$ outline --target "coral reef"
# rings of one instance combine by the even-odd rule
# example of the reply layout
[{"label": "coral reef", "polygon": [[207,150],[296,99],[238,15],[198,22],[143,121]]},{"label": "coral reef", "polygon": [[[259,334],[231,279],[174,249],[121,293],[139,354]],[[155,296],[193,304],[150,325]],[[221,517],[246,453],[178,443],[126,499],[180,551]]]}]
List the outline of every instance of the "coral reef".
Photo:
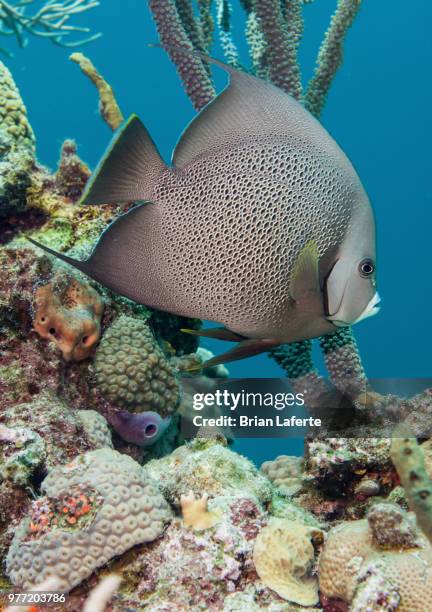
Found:
[{"label": "coral reef", "polygon": [[0,219],[12,213],[24,211],[26,205],[26,191],[31,182],[30,175],[34,164],[35,142],[33,131],[28,121],[26,108],[21,98],[20,94],[8,69],[4,64],[0,61]]},{"label": "coral reef", "polygon": [[169,507],[146,472],[129,457],[108,449],[101,449],[80,456],[67,466],[54,468],[43,482],[41,491],[46,495],[33,503],[30,516],[23,520],[18,527],[6,560],[7,572],[14,584],[29,588],[53,574],[61,579],[61,590],[69,590],[88,576],[98,567],[137,544],[154,540],[163,533],[164,526],[171,518]]},{"label": "coral reef", "polygon": [[[224,427],[210,439],[204,427],[191,442],[178,424],[192,421],[192,394],[211,392],[229,372],[221,365],[190,374],[212,356],[198,345],[198,337],[180,332],[182,328],[197,329],[201,322],[155,311],[117,296],[30,245],[27,236],[80,259],[88,256],[100,234],[122,209],[115,205],[83,208],[78,202],[91,172],[71,139],[64,142],[56,171],[41,168],[35,156],[35,141],[22,99],[9,71],[0,64],[0,268],[0,555],[10,580],[0,575],[1,585],[40,589],[49,575],[68,593],[67,608],[72,612],[101,610],[114,592],[108,609],[152,612],[202,610],[296,612],[300,610],[422,612],[431,598],[432,570],[430,487],[432,472],[430,389],[408,399],[381,396],[370,389],[350,327],[319,339],[330,381],[321,376],[314,364],[311,340],[275,348],[269,354],[283,369],[295,392],[303,392],[312,414],[332,408],[337,422],[344,413],[343,437],[323,431],[306,439],[305,459],[282,455],[257,467],[228,447],[233,432]],[[360,0],[339,0],[319,54],[315,74],[303,93],[298,60],[305,0],[242,2],[252,72],[282,87],[319,116],[342,57],[343,42],[361,4]],[[237,41],[230,1],[190,0],[148,0],[162,43],[172,58],[196,109],[211,101],[215,92],[206,61],[180,48],[209,52],[217,35],[227,62],[241,68],[242,41]],[[0,0],[0,22],[22,42],[26,33],[38,35],[45,26],[54,42],[67,45],[62,19],[97,5],[91,0],[45,2],[40,13],[30,16],[28,2],[18,7]],[[84,55],[70,56],[99,89],[101,115],[113,130],[124,119],[111,87]],[[413,436],[374,437],[372,426],[390,416],[408,421],[421,440],[424,459]],[[115,571],[118,577],[105,578],[107,571]]]},{"label": "coral reef", "polygon": [[45,445],[41,437],[36,433],[26,428],[19,427],[9,428],[0,424],[0,483],[5,480],[10,480],[14,483],[22,486],[26,485],[34,471],[45,461]]},{"label": "coral reef", "polygon": [[2,159],[7,148],[28,150],[26,151],[32,156],[35,151],[35,137],[27,116],[27,110],[20,95],[19,91],[8,68],[0,61],[0,107],[2,152]]},{"label": "coral reef", "polygon": [[119,316],[105,333],[97,349],[94,366],[98,387],[103,395],[112,403],[136,412],[154,411],[162,416],[166,416],[174,411],[179,401],[179,387],[175,372],[164,355],[149,326],[141,320],[121,315]]},{"label": "coral reef", "polygon": [[[6,409],[0,417],[7,427],[14,427],[24,428],[31,431],[44,441],[45,451],[43,455],[42,471],[46,471],[58,465],[64,464],[69,462],[80,453],[98,447],[99,443],[95,439],[93,427],[84,424],[80,416],[84,411],[76,412],[72,410],[67,403],[50,392],[46,391],[33,398],[30,402],[16,404]],[[89,431],[88,436],[85,430]]]},{"label": "coral reef", "polygon": [[104,304],[98,293],[87,284],[63,274],[61,277],[55,277],[50,283],[38,287],[35,293],[35,306],[34,329],[41,337],[55,342],[60,349],[63,357],[67,361],[80,361],[89,357],[98,341],[100,336],[100,324],[103,312]]}]

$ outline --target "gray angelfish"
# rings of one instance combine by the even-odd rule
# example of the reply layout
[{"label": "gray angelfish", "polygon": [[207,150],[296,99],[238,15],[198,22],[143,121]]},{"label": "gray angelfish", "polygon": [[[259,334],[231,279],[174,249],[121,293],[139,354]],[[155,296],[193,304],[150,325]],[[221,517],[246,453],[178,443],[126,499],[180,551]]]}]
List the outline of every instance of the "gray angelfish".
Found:
[{"label": "gray angelfish", "polygon": [[41,246],[109,288],[137,302],[167,312],[219,322],[225,327],[200,332],[205,336],[240,342],[233,350],[210,361],[211,365],[257,354],[279,344],[316,337],[357,322],[377,312],[379,299],[375,279],[375,230],[373,214],[368,197],[350,161],[320,123],[294,99],[275,86],[206,57],[229,72],[230,84],[194,118],[177,143],[170,166],[164,163],[144,126],[134,114],[119,130],[85,190],[81,203],[90,205],[145,201],[114,221],[103,234],[88,260],[81,262]]}]

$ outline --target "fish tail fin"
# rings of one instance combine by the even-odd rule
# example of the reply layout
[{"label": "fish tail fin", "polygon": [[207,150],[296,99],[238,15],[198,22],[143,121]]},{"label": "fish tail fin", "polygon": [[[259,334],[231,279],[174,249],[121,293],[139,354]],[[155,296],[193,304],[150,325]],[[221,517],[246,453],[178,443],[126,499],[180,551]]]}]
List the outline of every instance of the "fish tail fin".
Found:
[{"label": "fish tail fin", "polygon": [[35,240],[27,236],[27,240],[36,246],[40,248],[49,254],[54,256],[59,259],[71,265],[85,274],[89,274],[88,262],[76,260],[62,253],[58,252]]},{"label": "fish tail fin", "polygon": [[87,184],[79,204],[95,205],[100,204],[121,203],[140,200],[150,200],[154,186],[159,176],[166,166],[149,134],[137,115],[132,116],[119,128],[92,176]]}]

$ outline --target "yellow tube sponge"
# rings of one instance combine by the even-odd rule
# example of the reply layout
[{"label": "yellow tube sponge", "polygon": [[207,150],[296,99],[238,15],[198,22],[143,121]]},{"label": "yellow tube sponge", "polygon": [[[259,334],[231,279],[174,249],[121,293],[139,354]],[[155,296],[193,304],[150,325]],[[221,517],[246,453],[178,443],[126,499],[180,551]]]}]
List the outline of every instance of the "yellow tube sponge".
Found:
[{"label": "yellow tube sponge", "polygon": [[71,54],[70,59],[79,65],[82,71],[92,82],[96,87],[99,93],[100,100],[99,105],[100,114],[112,130],[116,130],[123,122],[124,118],[118,105],[112,88],[100,74],[90,60],[83,54],[78,52]]}]

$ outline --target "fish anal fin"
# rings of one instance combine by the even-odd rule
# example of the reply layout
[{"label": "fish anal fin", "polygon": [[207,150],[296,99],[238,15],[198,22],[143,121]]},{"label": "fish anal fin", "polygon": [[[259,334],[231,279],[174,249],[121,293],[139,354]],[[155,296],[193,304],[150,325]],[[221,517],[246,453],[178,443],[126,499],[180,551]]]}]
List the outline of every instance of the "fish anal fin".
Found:
[{"label": "fish anal fin", "polygon": [[223,327],[217,327],[219,328],[203,329],[197,329],[199,330],[182,328],[181,332],[200,337],[204,337],[226,341],[237,342],[244,340],[245,338]]},{"label": "fish anal fin", "polygon": [[166,167],[145,127],[136,115],[132,115],[119,129],[116,133],[88,183],[79,203],[92,205],[115,203],[120,203],[150,199],[155,184],[160,174]]},{"label": "fish anal fin", "polygon": [[248,339],[242,341],[229,351],[214,357],[207,361],[202,365],[202,369],[204,369],[218,365],[239,360],[260,354],[267,351],[281,343],[279,341],[267,339]]},{"label": "fish anal fin", "polygon": [[294,266],[290,282],[289,293],[292,298],[297,301],[310,292],[315,292],[320,290],[319,277],[319,254],[317,244],[311,240],[300,251]]},{"label": "fish anal fin", "polygon": [[74,267],[87,275],[87,261],[82,261],[76,260],[60,252],[58,252],[43,244],[27,236],[27,240],[37,247],[49,254]]}]

